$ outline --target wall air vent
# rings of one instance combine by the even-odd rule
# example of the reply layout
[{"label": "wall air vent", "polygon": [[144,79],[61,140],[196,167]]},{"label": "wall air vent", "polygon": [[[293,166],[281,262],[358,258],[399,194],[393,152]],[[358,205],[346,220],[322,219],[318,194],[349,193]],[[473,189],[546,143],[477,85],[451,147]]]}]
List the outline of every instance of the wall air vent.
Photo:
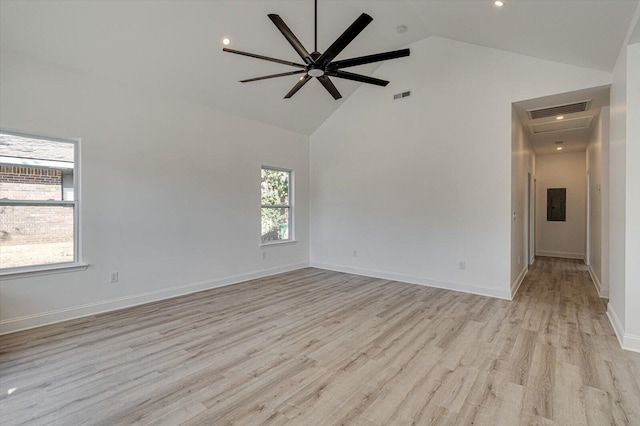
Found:
[{"label": "wall air vent", "polygon": [[591,100],[581,101],[581,102],[559,105],[537,109],[527,110],[529,115],[530,119],[535,119],[565,115],[573,113],[582,112],[587,111],[590,105]]},{"label": "wall air vent", "polygon": [[410,96],[411,95],[411,91],[403,91],[405,92],[398,93],[393,96],[394,101],[397,100],[399,100]]}]

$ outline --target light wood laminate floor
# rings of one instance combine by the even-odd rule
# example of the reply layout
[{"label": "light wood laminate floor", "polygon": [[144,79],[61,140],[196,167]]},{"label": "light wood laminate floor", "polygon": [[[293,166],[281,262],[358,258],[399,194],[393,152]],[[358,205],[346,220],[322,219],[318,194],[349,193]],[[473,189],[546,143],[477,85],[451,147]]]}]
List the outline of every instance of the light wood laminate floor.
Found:
[{"label": "light wood laminate floor", "polygon": [[621,350],[606,316],[604,301],[598,298],[584,265],[577,261],[539,257],[513,302],[473,295],[310,268],[141,306],[0,337],[0,423],[4,425],[158,424],[219,425],[230,424],[361,425],[496,425],[640,425],[640,354]]}]

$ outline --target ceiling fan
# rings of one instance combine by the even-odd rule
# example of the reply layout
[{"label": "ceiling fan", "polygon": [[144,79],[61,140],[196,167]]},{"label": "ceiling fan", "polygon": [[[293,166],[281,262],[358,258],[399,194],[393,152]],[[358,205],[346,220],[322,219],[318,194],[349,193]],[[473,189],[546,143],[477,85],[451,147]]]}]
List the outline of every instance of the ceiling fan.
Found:
[{"label": "ceiling fan", "polygon": [[298,70],[242,80],[239,82],[243,83],[298,74],[304,74],[290,91],[285,95],[285,99],[290,98],[314,76],[336,100],[342,97],[329,77],[334,77],[382,86],[386,86],[389,82],[380,79],[341,70],[345,68],[408,56],[410,55],[410,49],[404,49],[334,61],[337,56],[356,38],[374,18],[363,12],[322,54],[317,50],[317,0],[314,0],[314,51],[309,53],[278,14],[267,15],[302,59],[304,64],[274,58],[227,48],[223,48],[223,51],[278,63],[298,68]]}]

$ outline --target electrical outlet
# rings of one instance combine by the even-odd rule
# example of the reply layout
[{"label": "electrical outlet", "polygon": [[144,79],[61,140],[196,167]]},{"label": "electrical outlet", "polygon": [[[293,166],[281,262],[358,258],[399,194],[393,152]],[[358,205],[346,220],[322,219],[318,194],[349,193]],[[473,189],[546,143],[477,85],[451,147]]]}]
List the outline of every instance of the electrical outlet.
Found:
[{"label": "electrical outlet", "polygon": [[119,282],[119,273],[117,272],[111,272],[110,275],[110,283],[115,283]]},{"label": "electrical outlet", "polygon": [[463,260],[461,261],[459,261],[459,270],[465,270],[466,266],[466,262]]},{"label": "electrical outlet", "polygon": [[354,256],[352,257],[357,257],[358,253],[357,255],[357,250],[353,250],[352,255]]},{"label": "electrical outlet", "polygon": [[266,251],[262,251],[262,259],[266,259],[267,258],[267,254]]}]

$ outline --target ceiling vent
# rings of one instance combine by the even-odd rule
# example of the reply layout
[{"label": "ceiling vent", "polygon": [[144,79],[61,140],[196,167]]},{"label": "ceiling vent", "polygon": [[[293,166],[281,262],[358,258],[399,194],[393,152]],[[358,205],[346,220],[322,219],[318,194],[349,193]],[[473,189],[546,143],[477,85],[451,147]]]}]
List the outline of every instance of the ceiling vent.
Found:
[{"label": "ceiling vent", "polygon": [[411,95],[411,91],[403,91],[405,92],[398,93],[393,95],[394,102],[396,100],[399,100],[410,96]]},{"label": "ceiling vent", "polygon": [[574,113],[587,111],[590,105],[591,100],[581,101],[581,102],[559,105],[555,106],[536,109],[528,110],[527,111],[529,115],[530,119],[535,119],[558,116]]}]

